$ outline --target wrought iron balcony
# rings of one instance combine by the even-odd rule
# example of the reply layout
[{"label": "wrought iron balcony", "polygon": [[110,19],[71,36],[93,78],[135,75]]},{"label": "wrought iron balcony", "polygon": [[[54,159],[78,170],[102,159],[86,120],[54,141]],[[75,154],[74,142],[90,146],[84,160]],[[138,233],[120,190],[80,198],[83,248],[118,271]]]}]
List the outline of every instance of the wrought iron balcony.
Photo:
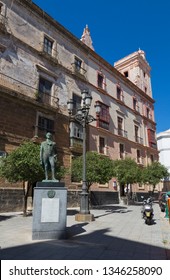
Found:
[{"label": "wrought iron balcony", "polygon": [[117,131],[118,131],[118,135],[123,137],[128,138],[128,134],[127,131],[126,131],[122,129],[118,128]]},{"label": "wrought iron balcony", "polygon": [[58,63],[58,52],[56,50],[52,49],[51,51],[47,50],[47,49],[44,44],[40,44],[40,48],[39,53],[41,55],[47,59],[51,62],[56,63]]},{"label": "wrought iron balcony", "polygon": [[82,78],[86,78],[86,73],[87,71],[85,69],[78,65],[74,62],[75,63],[70,64],[72,65],[72,69],[73,73]]},{"label": "wrought iron balcony", "polygon": [[135,136],[135,141],[140,144],[143,144],[143,138],[139,137],[140,136]]}]

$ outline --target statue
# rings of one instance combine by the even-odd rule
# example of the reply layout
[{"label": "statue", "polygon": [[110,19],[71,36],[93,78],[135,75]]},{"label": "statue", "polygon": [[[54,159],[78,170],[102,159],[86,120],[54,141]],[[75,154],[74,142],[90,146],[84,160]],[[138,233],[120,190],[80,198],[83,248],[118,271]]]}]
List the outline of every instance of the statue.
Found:
[{"label": "statue", "polygon": [[48,172],[51,168],[52,177],[52,181],[58,181],[55,177],[55,165],[57,158],[56,146],[55,142],[52,141],[52,135],[49,131],[46,135],[46,141],[45,141],[41,143],[40,152],[40,162],[43,167],[45,171],[45,180],[48,180]]}]

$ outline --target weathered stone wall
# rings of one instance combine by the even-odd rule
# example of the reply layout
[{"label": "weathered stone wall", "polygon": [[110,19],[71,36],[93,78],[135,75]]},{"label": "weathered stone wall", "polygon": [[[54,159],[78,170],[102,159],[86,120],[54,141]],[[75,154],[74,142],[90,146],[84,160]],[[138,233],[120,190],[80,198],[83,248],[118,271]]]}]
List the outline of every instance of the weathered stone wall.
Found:
[{"label": "weathered stone wall", "polygon": [[22,189],[18,189],[12,188],[13,189],[5,188],[1,188],[0,191],[0,211],[1,213],[6,212],[18,211],[22,211],[23,209],[23,191]]},{"label": "weathered stone wall", "polygon": [[[6,212],[17,211],[23,211],[23,198],[24,198],[23,194],[23,190],[19,188],[1,188],[0,191],[0,213]],[[97,191],[93,191],[92,193],[91,191],[89,195],[90,199],[90,206],[99,206],[109,204],[115,204],[119,203],[118,194],[118,192],[108,192],[101,191],[103,192]],[[67,201],[67,207],[70,208],[79,207],[80,205],[80,195],[81,191],[79,190],[68,190]],[[30,210],[32,207],[32,198],[28,196],[28,209]]]}]

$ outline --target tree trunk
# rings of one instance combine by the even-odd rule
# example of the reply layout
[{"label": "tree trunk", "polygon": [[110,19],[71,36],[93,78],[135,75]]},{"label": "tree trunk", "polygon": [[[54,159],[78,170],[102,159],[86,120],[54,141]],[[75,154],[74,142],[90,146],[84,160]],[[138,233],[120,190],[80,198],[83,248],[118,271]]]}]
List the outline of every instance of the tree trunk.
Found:
[{"label": "tree trunk", "polygon": [[[27,203],[29,190],[31,186],[31,184],[29,182],[23,182],[23,187],[24,197],[23,212],[23,216],[26,217],[27,215]],[[25,184],[27,183],[27,185]]]},{"label": "tree trunk", "polygon": [[153,185],[152,195],[153,197],[154,193],[156,185]]}]

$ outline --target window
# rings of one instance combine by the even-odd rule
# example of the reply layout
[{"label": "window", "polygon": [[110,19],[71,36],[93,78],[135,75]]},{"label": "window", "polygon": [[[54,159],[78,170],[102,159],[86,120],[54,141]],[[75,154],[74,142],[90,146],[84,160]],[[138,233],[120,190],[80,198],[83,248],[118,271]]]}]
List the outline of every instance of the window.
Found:
[{"label": "window", "polygon": [[75,69],[76,71],[80,72],[82,67],[82,61],[76,57],[75,58],[75,63],[74,61]]},{"label": "window", "polygon": [[148,129],[148,139],[149,147],[156,148],[157,147],[156,142],[155,135],[155,131],[151,129]]},{"label": "window", "polygon": [[39,116],[38,119],[38,128],[43,131],[48,132],[54,133],[54,120],[46,118],[47,117]]},{"label": "window", "polygon": [[38,96],[40,100],[46,103],[49,103],[50,101],[51,92],[52,86],[52,82],[49,81],[41,77],[40,76],[39,83],[39,96]]},{"label": "window", "polygon": [[154,157],[151,153],[150,158],[152,164],[154,161]]},{"label": "window", "polygon": [[97,125],[102,128],[109,130],[110,115],[109,114],[109,106],[108,106],[104,104],[100,103],[101,109],[99,117],[97,120]]},{"label": "window", "polygon": [[98,78],[97,83],[98,87],[103,89],[104,83],[104,78],[102,74],[98,73]]},{"label": "window", "polygon": [[73,136],[76,138],[83,139],[83,130],[82,126],[76,123],[74,123],[73,126]]},{"label": "window", "polygon": [[141,154],[140,150],[137,150],[137,163],[141,163]]},{"label": "window", "polygon": [[134,97],[133,100],[133,110],[137,111],[138,112],[139,112],[139,108],[137,99]]},{"label": "window", "polygon": [[44,44],[43,48],[44,52],[50,55],[52,55],[52,53],[53,41],[49,39],[46,37],[44,37]]},{"label": "window", "polygon": [[126,132],[123,128],[124,124],[124,119],[122,117],[118,116],[117,119],[117,131],[119,136],[122,136],[127,138],[127,130]]},{"label": "window", "polygon": [[120,159],[124,159],[125,150],[124,149],[124,144],[121,144],[120,142],[119,147],[119,153]]},{"label": "window", "polygon": [[147,95],[147,87],[144,87],[144,90]]},{"label": "window", "polygon": [[82,143],[83,137],[83,129],[82,125],[78,124],[80,123],[75,122],[71,122],[70,125],[70,146],[75,148],[77,149],[81,148],[82,150],[83,141]]},{"label": "window", "polygon": [[76,56],[74,57],[74,61],[75,62],[71,63],[74,74],[79,75],[81,75],[81,77],[85,75],[87,71],[83,68],[84,63],[81,59]]},{"label": "window", "polygon": [[121,88],[117,86],[117,99],[119,99],[120,101],[121,97]]},{"label": "window", "polygon": [[73,111],[74,109],[76,114],[76,109],[80,108],[81,106],[81,97],[78,95],[74,93],[73,94]]},{"label": "window", "polygon": [[139,139],[138,134],[139,130],[138,126],[135,125],[134,127],[135,131],[135,141],[138,142],[139,142]]},{"label": "window", "polygon": [[147,106],[146,111],[146,116],[148,119],[152,119],[151,111]]},{"label": "window", "polygon": [[106,154],[106,150],[105,145],[106,147],[105,138],[101,137],[99,137],[99,138],[99,153],[104,154]]},{"label": "window", "polygon": [[73,138],[83,139],[83,129],[81,125],[77,123],[73,122],[70,124],[70,137]]},{"label": "window", "polygon": [[137,102],[136,98],[133,98],[133,109],[136,110]]},{"label": "window", "polygon": [[117,118],[118,124],[118,135],[124,136],[123,135],[123,118],[119,117]]},{"label": "window", "polygon": [[125,77],[128,77],[128,71],[125,71],[124,74]]},{"label": "window", "polygon": [[117,92],[117,99],[123,102],[124,100],[124,98],[121,87],[119,86],[118,85],[116,90]]}]

